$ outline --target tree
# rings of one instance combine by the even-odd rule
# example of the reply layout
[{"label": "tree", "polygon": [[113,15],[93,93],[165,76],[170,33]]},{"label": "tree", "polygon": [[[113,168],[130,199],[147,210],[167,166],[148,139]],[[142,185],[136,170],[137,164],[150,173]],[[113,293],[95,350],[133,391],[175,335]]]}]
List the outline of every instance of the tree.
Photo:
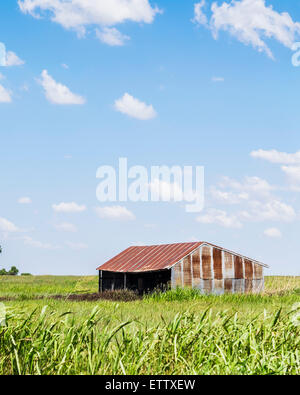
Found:
[{"label": "tree", "polygon": [[12,266],[9,272],[8,271],[8,275],[18,275],[19,271],[15,266]]}]

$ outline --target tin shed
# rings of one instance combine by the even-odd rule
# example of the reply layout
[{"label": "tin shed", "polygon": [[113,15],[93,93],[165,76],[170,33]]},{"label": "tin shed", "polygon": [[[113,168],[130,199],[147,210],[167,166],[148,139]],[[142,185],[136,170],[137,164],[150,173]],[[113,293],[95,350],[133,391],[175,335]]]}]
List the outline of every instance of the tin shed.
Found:
[{"label": "tin shed", "polygon": [[231,293],[258,293],[264,290],[264,276],[263,269],[269,266],[239,254],[206,242],[193,242],[174,244],[130,247],[97,268],[99,272],[99,291],[123,289],[137,290],[142,293],[158,288],[171,287],[189,287],[198,289],[205,293],[212,293],[221,294],[226,292]]}]

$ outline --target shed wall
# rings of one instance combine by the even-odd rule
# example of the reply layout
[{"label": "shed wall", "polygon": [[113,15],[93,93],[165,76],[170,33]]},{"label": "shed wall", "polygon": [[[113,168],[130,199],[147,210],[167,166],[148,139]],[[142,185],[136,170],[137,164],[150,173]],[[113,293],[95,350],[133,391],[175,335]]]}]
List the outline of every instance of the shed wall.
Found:
[{"label": "shed wall", "polygon": [[209,245],[203,245],[172,267],[171,281],[172,289],[179,286],[196,288],[205,293],[214,293],[218,294],[229,293],[258,293],[263,291],[264,287],[263,267],[254,261]]}]

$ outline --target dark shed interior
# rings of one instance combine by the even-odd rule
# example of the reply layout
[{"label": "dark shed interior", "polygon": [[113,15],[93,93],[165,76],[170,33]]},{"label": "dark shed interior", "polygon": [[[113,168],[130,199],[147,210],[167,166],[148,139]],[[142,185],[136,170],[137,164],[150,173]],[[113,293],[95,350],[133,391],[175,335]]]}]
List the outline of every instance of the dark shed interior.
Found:
[{"label": "dark shed interior", "polygon": [[99,270],[99,291],[102,292],[106,290],[114,290],[127,289],[144,293],[153,291],[155,289],[165,289],[170,286],[171,280],[171,271],[169,268],[168,270],[164,270],[148,272],[123,273],[117,272],[103,271]]}]

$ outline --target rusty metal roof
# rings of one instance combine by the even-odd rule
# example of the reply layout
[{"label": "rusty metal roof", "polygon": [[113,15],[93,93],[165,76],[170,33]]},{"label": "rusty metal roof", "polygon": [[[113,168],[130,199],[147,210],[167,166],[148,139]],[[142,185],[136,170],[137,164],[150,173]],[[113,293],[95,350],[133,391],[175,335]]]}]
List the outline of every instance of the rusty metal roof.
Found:
[{"label": "rusty metal roof", "polygon": [[190,254],[194,250],[202,244],[202,242],[193,242],[191,243],[185,243],[149,246],[136,246],[128,248],[116,256],[99,267],[97,270],[120,272],[141,272],[162,270],[170,268],[184,257]]},{"label": "rusty metal roof", "polygon": [[[241,257],[246,259],[250,259],[242,255],[207,242],[199,242],[181,243],[160,245],[146,246],[133,246],[128,248],[96,269],[98,270],[129,273],[132,272],[143,272],[156,271],[165,269],[169,269],[186,256],[188,255],[202,245],[208,245]],[[251,259],[251,261],[268,268],[269,266],[255,260]]]}]

